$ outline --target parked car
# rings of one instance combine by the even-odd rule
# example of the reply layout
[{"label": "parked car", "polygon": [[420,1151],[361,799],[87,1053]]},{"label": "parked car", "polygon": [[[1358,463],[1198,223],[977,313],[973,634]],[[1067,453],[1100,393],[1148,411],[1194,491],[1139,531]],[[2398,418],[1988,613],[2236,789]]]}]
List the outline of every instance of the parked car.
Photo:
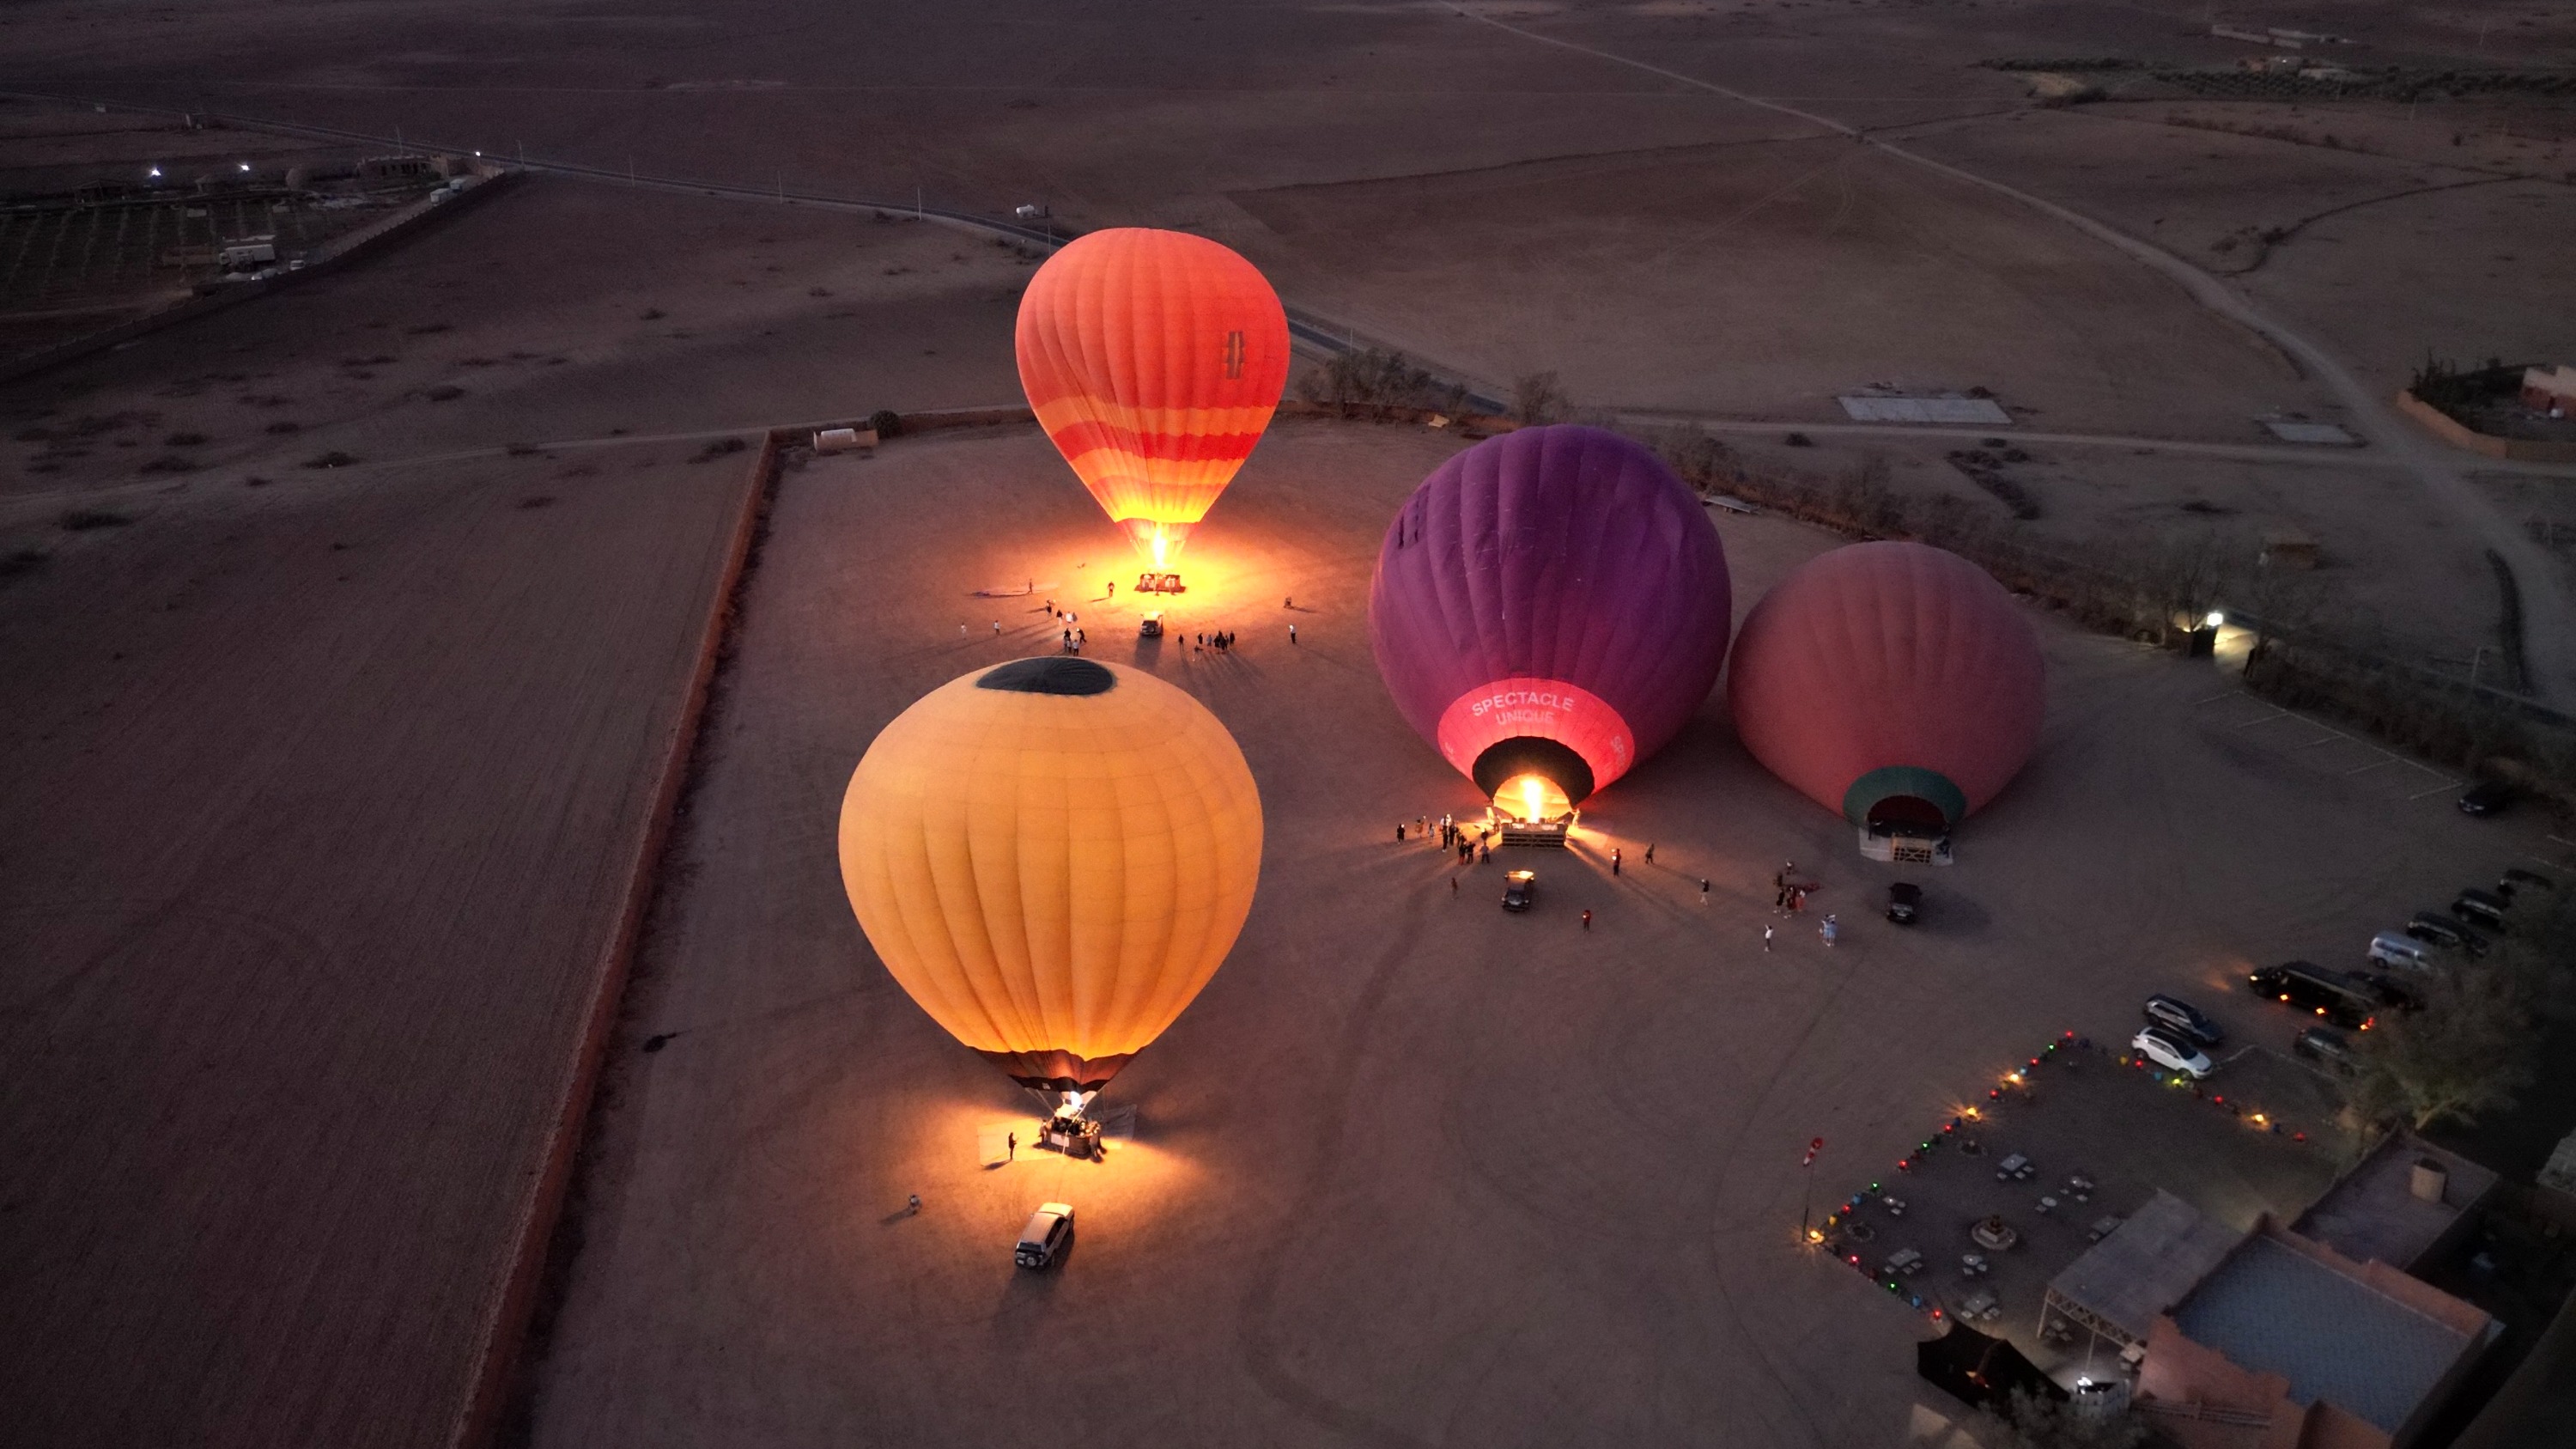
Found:
[{"label": "parked car", "polygon": [[1915,924],[1919,919],[1923,890],[1917,885],[1905,882],[1897,882],[1889,886],[1885,915],[1889,921],[1900,924]]},{"label": "parked car", "polygon": [[1074,1233],[1075,1209],[1068,1204],[1052,1202],[1041,1204],[1024,1225],[1015,1248],[1014,1258],[1017,1266],[1027,1269],[1044,1269],[1056,1263],[1071,1243]]},{"label": "parked car", "polygon": [[2403,933],[2416,940],[2442,948],[2459,950],[2473,957],[2485,955],[2488,942],[2450,915],[2429,910],[2418,912],[2410,918]]},{"label": "parked car", "polygon": [[2382,1007],[2409,1010],[2421,1009],[2424,996],[2415,984],[2398,977],[2380,973],[2357,971],[2349,974],[2350,978],[2372,996]]},{"label": "parked car", "polygon": [[2428,973],[2436,970],[2427,943],[2401,932],[2383,932],[2375,933],[2367,950],[2367,959],[2372,962],[2404,970]]},{"label": "parked car", "polygon": [[2198,1047],[2213,1048],[2223,1043],[2224,1034],[2217,1024],[2198,1008],[2178,997],[2160,993],[2146,998],[2142,1010],[2148,1025],[2159,1027]]},{"label": "parked car", "polygon": [[2307,1059],[2321,1062],[2340,1073],[2348,1075],[2357,1069],[2357,1057],[2351,1039],[2341,1032],[2325,1026],[2312,1026],[2303,1030],[2293,1042],[2293,1053]]},{"label": "parked car", "polygon": [[2518,891],[2526,888],[2552,891],[2556,890],[2556,882],[2546,875],[2521,867],[2509,867],[2502,872],[2495,890],[2509,901],[2515,898]]},{"label": "parked car", "polygon": [[1506,887],[1502,897],[1503,909],[1515,911],[1527,911],[1534,903],[1536,892],[1536,872],[1529,870],[1515,870],[1506,875]]},{"label": "parked car", "polygon": [[2276,967],[2261,968],[2249,974],[2248,985],[2251,990],[2320,1017],[2337,1026],[2357,1030],[2369,1030],[2376,1016],[2376,1002],[2356,984],[2343,976],[2303,961],[2292,961]]},{"label": "parked car", "polygon": [[2500,932],[2506,928],[2509,902],[2494,893],[2476,888],[2469,888],[2461,891],[2451,904],[2451,913],[2466,922]]},{"label": "parked car", "polygon": [[2488,816],[2502,812],[2516,799],[2517,793],[2512,786],[2502,781],[2490,779],[2473,784],[2457,798],[2457,807],[2462,813],[2474,816]]},{"label": "parked car", "polygon": [[1141,619],[1139,625],[1139,638],[1158,639],[1164,637],[1163,612],[1158,610],[1145,614]]},{"label": "parked car", "polygon": [[2150,1026],[2141,1030],[2132,1040],[2133,1049],[2149,1060],[2164,1068],[2189,1075],[2196,1080],[2205,1078],[2215,1069],[2211,1060],[2191,1044],[2159,1027]]}]

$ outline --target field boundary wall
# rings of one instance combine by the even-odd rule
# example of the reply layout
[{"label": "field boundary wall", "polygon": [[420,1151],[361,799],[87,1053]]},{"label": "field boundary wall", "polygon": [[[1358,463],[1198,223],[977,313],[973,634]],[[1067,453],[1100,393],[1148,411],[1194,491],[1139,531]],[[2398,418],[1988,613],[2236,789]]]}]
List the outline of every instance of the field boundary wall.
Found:
[{"label": "field boundary wall", "polygon": [[645,825],[636,843],[624,904],[606,947],[595,964],[581,1032],[515,1236],[509,1269],[485,1314],[473,1380],[449,1439],[457,1449],[477,1449],[492,1442],[508,1399],[609,1046],[616,1032],[628,980],[684,786],[692,770],[719,660],[737,613],[737,599],[762,514],[779,474],[780,440],[771,433],[764,436],[748,468],[725,559],[711,599],[684,699],[657,772]]}]

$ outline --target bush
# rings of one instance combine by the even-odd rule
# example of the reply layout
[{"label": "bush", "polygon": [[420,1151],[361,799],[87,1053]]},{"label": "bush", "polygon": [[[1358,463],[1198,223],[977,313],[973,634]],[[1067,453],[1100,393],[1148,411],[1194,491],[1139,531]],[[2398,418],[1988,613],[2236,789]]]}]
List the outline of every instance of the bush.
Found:
[{"label": "bush", "polygon": [[876,432],[881,441],[899,436],[903,430],[901,416],[890,409],[879,409],[866,419],[866,427]]},{"label": "bush", "polygon": [[1331,407],[1345,417],[1363,414],[1385,417],[1394,413],[1424,411],[1453,414],[1465,411],[1465,388],[1438,379],[1428,371],[1411,365],[1401,354],[1371,348],[1337,354],[1309,371],[1299,380],[1298,392],[1306,402]]}]

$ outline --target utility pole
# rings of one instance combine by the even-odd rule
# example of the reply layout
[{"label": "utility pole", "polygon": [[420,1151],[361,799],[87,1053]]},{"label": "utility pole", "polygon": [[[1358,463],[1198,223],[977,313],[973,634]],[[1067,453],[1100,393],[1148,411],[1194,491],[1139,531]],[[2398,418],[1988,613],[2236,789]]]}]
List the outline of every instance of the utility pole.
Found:
[{"label": "utility pole", "polygon": [[1803,1191],[1800,1239],[1802,1243],[1810,1240],[1813,1231],[1811,1226],[1813,1165],[1824,1144],[1822,1136],[1811,1140],[1802,1160],[1805,1181]]}]

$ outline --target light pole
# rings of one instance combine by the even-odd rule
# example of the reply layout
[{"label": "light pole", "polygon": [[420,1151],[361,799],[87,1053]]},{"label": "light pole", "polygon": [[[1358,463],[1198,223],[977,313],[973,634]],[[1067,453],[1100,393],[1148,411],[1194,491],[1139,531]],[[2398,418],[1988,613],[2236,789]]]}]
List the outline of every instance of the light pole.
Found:
[{"label": "light pole", "polygon": [[1819,1136],[1811,1140],[1802,1159],[1804,1179],[1800,1238],[1802,1242],[1812,1241],[1813,1230],[1811,1225],[1813,1165],[1824,1144],[1824,1139]]}]

